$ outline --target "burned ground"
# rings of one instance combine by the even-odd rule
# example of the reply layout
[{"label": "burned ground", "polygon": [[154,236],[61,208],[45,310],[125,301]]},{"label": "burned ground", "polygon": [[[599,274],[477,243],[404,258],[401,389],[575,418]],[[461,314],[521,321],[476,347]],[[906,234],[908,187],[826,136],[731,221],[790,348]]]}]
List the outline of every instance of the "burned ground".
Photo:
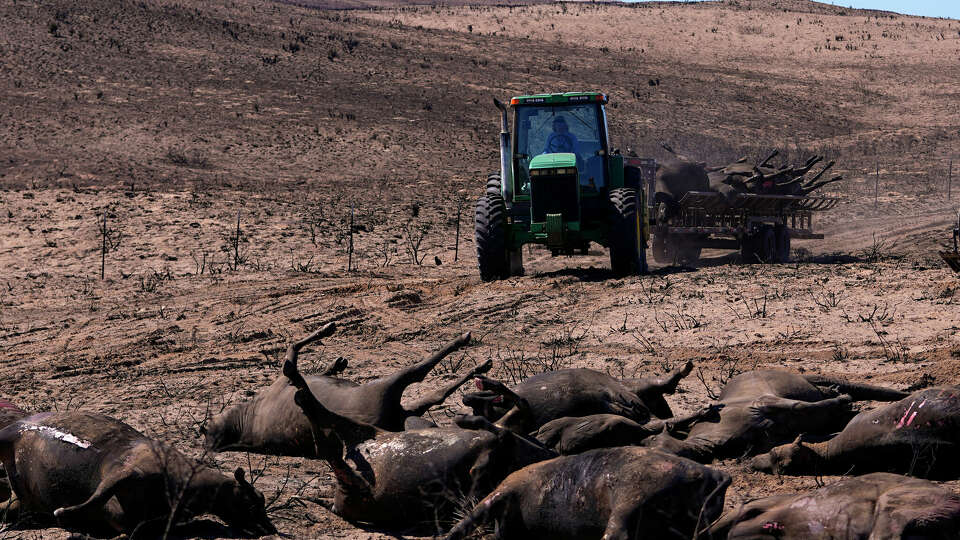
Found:
[{"label": "burned ground", "polygon": [[[322,462],[238,454],[204,455],[198,429],[206,414],[246,399],[277,376],[286,342],[333,320],[342,330],[301,361],[305,372],[341,355],[351,362],[344,376],[362,382],[409,364],[461,332],[473,331],[477,343],[446,362],[428,384],[491,357],[498,363],[490,375],[509,382],[552,367],[592,367],[620,376],[663,372],[691,359],[700,367],[669,400],[677,414],[697,410],[733,373],[756,367],[781,367],[903,388],[920,383],[955,384],[960,380],[960,284],[933,253],[944,242],[960,188],[946,201],[947,163],[958,141],[957,93],[960,26],[956,21],[894,16],[810,4],[745,2],[710,5],[554,5],[325,11],[264,2],[218,1],[188,6],[169,2],[22,2],[0,4],[0,185],[0,345],[5,396],[28,411],[82,408],[111,415],[224,468],[251,467],[280,530],[302,537],[365,535],[309,500],[332,493],[333,477]],[[828,192],[843,198],[839,207],[814,221],[828,239],[797,243],[794,264],[744,267],[724,252],[706,252],[704,267],[691,273],[659,268],[652,277],[611,279],[604,251],[566,260],[534,248],[525,253],[528,276],[490,284],[479,283],[472,252],[472,203],[496,165],[496,118],[489,96],[577,89],[606,90],[615,145],[660,157],[660,140],[700,159],[722,164],[746,154],[757,160],[777,146],[788,161],[824,153],[848,179]],[[729,461],[728,509],[749,498],[815,486],[814,478],[770,479]],[[106,254],[105,279],[101,281],[98,218],[105,211],[120,243]],[[441,424],[461,408],[457,397],[429,414]],[[462,214],[459,246],[455,240],[458,206]]]}]

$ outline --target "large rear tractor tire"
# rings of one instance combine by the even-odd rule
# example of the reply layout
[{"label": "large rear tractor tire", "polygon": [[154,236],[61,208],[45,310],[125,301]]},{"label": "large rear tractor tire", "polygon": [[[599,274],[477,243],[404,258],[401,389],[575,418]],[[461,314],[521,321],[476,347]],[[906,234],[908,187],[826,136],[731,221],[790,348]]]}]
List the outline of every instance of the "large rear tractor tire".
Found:
[{"label": "large rear tractor tire", "polygon": [[487,193],[478,199],[476,206],[475,219],[475,240],[480,276],[483,281],[493,281],[499,279],[504,279],[510,276],[510,269],[506,244],[506,235],[507,229],[506,218],[507,210],[503,198],[498,194]]},{"label": "large rear tractor tire", "polygon": [[500,173],[492,173],[488,176],[485,191],[488,194],[498,195],[502,195],[501,177]]},{"label": "large rear tractor tire", "polygon": [[637,205],[638,198],[635,190],[627,188],[612,189],[609,196],[610,208],[610,242],[609,249],[612,272],[618,277],[641,274],[647,272],[641,220],[641,214]]}]

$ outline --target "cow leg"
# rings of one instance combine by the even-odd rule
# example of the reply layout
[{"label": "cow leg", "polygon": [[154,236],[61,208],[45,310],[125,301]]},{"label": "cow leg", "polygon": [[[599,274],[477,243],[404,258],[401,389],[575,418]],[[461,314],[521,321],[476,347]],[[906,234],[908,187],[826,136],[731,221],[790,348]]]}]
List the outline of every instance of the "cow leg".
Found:
[{"label": "cow leg", "polygon": [[[294,360],[292,369],[288,363],[284,368],[284,373],[293,381],[299,381],[302,386],[295,394],[295,402],[304,412],[310,422],[315,438],[324,437],[324,431],[332,429],[335,434],[327,439],[341,443],[328,453],[321,453],[317,446],[317,456],[327,461],[334,473],[338,486],[347,499],[355,498],[360,501],[369,497],[372,491],[371,485],[342,459],[344,441],[350,445],[374,438],[377,432],[375,427],[355,422],[330,411],[324,407],[309,390],[296,368]],[[340,513],[341,509],[334,507],[335,512]]]},{"label": "cow leg", "polygon": [[640,530],[634,531],[637,533],[631,536],[630,532],[634,527],[630,526],[639,522],[638,517],[639,511],[634,504],[629,504],[614,508],[611,512],[602,540],[629,540],[645,537]]},{"label": "cow leg", "polygon": [[657,377],[623,380],[624,384],[628,385],[640,399],[649,411],[657,418],[666,419],[673,416],[672,410],[664,398],[665,394],[675,394],[679,382],[691,372],[693,365],[689,360],[685,365],[670,372],[662,377]]},{"label": "cow leg", "polygon": [[283,374],[287,377],[291,385],[297,388],[294,398],[295,403],[303,410],[311,425],[315,438],[326,437],[327,432],[331,430],[335,432],[338,438],[348,445],[352,445],[373,438],[377,432],[377,428],[368,424],[360,423],[335,413],[322,405],[312,393],[307,383],[298,369],[298,360],[299,352],[302,348],[333,331],[333,324],[331,323],[312,334],[288,346],[287,356],[282,369]]},{"label": "cow leg", "polygon": [[342,357],[337,357],[334,361],[330,363],[321,371],[320,375],[330,377],[336,375],[346,369],[348,363],[347,359]]},{"label": "cow leg", "polygon": [[11,492],[9,499],[7,501],[0,503],[0,522],[5,523],[12,523],[16,522],[19,516],[20,502],[15,493]]},{"label": "cow leg", "polygon": [[853,399],[848,395],[843,395],[836,397],[814,402],[810,402],[780,398],[771,401],[758,406],[761,409],[772,413],[795,412],[807,414],[826,413],[847,410]]},{"label": "cow leg", "polygon": [[458,388],[469,380],[478,375],[486,373],[492,366],[492,360],[487,360],[486,362],[472,369],[447,386],[439,388],[436,390],[427,394],[422,398],[416,401],[413,406],[407,409],[408,416],[422,416],[430,408],[443,402]]},{"label": "cow leg", "polygon": [[7,476],[7,480],[10,493],[8,500],[0,505],[0,517],[4,523],[12,523],[19,518],[21,506],[21,500],[16,496],[17,491],[23,492],[25,491],[22,480],[18,472],[15,457],[13,454],[13,448],[12,441],[8,440],[0,440],[0,460],[2,460],[3,468]]},{"label": "cow leg", "polygon": [[778,495],[748,502],[737,507],[727,512],[720,518],[710,525],[705,536],[708,538],[727,538],[730,530],[739,523],[755,519],[784,501],[791,499],[794,495]]},{"label": "cow leg", "polygon": [[818,375],[806,375],[804,377],[807,381],[825,391],[836,395],[840,393],[849,394],[856,401],[868,400],[885,401],[897,401],[906,398],[910,393],[899,391],[894,389],[871,385],[861,384]]},{"label": "cow leg", "polygon": [[139,479],[139,475],[131,468],[121,467],[104,477],[92,495],[84,502],[74,506],[57,508],[54,512],[54,516],[60,524],[83,523],[94,524],[108,522],[117,532],[122,532],[122,527],[111,519],[109,514],[106,510],[105,505],[124,485],[132,483]]},{"label": "cow leg", "polygon": [[665,429],[670,433],[685,432],[689,431],[692,426],[705,419],[718,419],[718,411],[724,406],[720,404],[704,407],[688,415],[662,420],[653,420],[642,426],[643,428],[651,433],[658,433]]},{"label": "cow leg", "polygon": [[688,361],[681,367],[673,370],[661,377],[648,377],[636,379],[629,379],[622,381],[629,385],[638,395],[645,396],[651,394],[674,394],[680,381],[688,375],[692,371],[693,363]]},{"label": "cow leg", "polygon": [[852,399],[849,395],[842,395],[837,397],[814,402],[808,402],[781,398],[777,398],[757,406],[761,414],[791,426],[795,433],[803,433],[808,431],[829,432],[842,429],[852,413],[850,406]]},{"label": "cow leg", "polygon": [[467,344],[470,340],[470,334],[466,333],[448,343],[441,349],[428,358],[410,367],[401,370],[389,376],[369,384],[381,387],[382,401],[385,407],[401,410],[400,401],[404,390],[412,384],[422,382],[433,368],[447,356]]},{"label": "cow leg", "polygon": [[675,438],[666,430],[641,442],[641,446],[655,449],[706,464],[712,461],[716,452],[722,445],[721,443],[700,438],[689,438],[682,440]]},{"label": "cow leg", "polygon": [[451,529],[445,540],[459,540],[467,537],[476,529],[491,521],[497,521],[497,538],[510,538],[508,529],[510,520],[509,512],[515,504],[516,494],[509,488],[504,489],[500,488],[482,500],[470,513]]}]

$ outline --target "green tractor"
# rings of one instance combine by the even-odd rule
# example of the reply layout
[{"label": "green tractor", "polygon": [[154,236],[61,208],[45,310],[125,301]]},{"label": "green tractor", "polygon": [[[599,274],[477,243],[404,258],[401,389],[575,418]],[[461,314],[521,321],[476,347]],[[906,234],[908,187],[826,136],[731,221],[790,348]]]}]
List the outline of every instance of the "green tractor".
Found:
[{"label": "green tractor", "polygon": [[523,274],[522,246],[526,244],[546,245],[554,255],[587,254],[589,243],[594,242],[608,248],[613,273],[618,276],[646,273],[645,247],[649,237],[649,221],[640,160],[629,161],[610,148],[605,109],[606,95],[594,92],[572,92],[513,97],[510,101],[514,131],[509,130],[507,106],[495,99],[501,114],[500,152],[500,172],[489,175],[485,193],[476,204],[475,237],[480,275],[485,282]]}]

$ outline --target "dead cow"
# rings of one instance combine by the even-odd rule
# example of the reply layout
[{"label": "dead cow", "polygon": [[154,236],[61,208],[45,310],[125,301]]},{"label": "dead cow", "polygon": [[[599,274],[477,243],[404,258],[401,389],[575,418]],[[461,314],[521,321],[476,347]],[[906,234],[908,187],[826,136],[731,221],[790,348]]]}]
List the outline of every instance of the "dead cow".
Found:
[{"label": "dead cow", "polygon": [[802,494],[772,496],[753,501],[727,514],[710,529],[710,538],[725,538],[729,540],[768,539],[795,540],[824,539],[838,540],[924,538],[929,540],[956,538],[960,525],[960,496],[928,481],[885,473],[873,473],[859,477],[843,479],[833,484]]},{"label": "dead cow", "polygon": [[707,406],[690,415],[666,420],[654,420],[641,424],[623,416],[608,414],[591,415],[584,417],[566,417],[553,420],[542,426],[533,436],[545,446],[553,449],[562,455],[577,454],[591,449],[621,446],[639,445],[647,438],[664,432],[687,431],[697,422],[716,416],[718,410],[723,406]]},{"label": "dead cow", "polygon": [[36,414],[13,423],[0,431],[0,456],[16,498],[8,503],[21,516],[40,522],[57,520],[62,526],[73,529],[130,532],[143,524],[162,527],[174,511],[174,522],[184,521],[198,515],[212,513],[243,532],[259,536],[277,532],[265,512],[263,496],[245,480],[243,470],[237,469],[233,478],[225,476],[166,445],[149,438],[124,423],[103,415],[78,412]]},{"label": "dead cow", "polygon": [[735,458],[764,452],[775,446],[792,440],[800,433],[828,435],[842,429],[855,414],[850,405],[854,400],[894,400],[903,398],[906,394],[896,390],[838,380],[816,375],[805,376],[780,370],[756,370],[737,375],[726,384],[719,397],[720,410],[717,420],[704,420],[693,424],[685,438],[676,438],[673,434],[665,432],[645,440],[642,444],[705,463],[718,459]]},{"label": "dead cow", "polygon": [[779,446],[753,459],[752,466],[757,470],[787,474],[859,474],[882,471],[936,479],[955,479],[960,477],[960,461],[956,457],[960,442],[960,386],[940,386],[918,391],[897,402],[862,412],[852,419],[840,433],[822,443],[804,443],[799,436],[793,443]]},{"label": "dead cow", "polygon": [[[346,365],[344,360],[338,360],[321,375],[309,376],[306,380],[312,391],[329,410],[361,423],[372,425],[387,431],[402,431],[406,425],[425,425],[429,423],[419,417],[431,407],[440,403],[466,381],[492,367],[489,361],[469,371],[450,384],[437,388],[407,408],[401,406],[401,398],[405,389],[412,384],[422,382],[428,373],[445,357],[468,343],[471,336],[465,334],[450,342],[428,359],[390,375],[361,385],[331,376]],[[207,447],[217,451],[240,450],[284,455],[316,457],[314,441],[309,422],[292,399],[296,390],[285,376],[281,376],[269,387],[259,392],[252,400],[233,407],[210,421],[204,428]],[[331,323],[317,331],[321,338],[333,333],[335,325]]]},{"label": "dead cow", "polygon": [[[579,417],[597,414],[613,414],[626,417],[640,423],[646,423],[653,416],[663,419],[672,417],[672,411],[663,396],[675,392],[680,380],[692,370],[692,364],[688,363],[662,377],[656,377],[618,380],[602,372],[584,368],[559,370],[542,373],[529,378],[517,385],[512,391],[527,402],[530,408],[529,422],[515,429],[524,433],[535,431],[548,422],[562,417]],[[496,394],[489,392],[477,392],[464,395],[463,404],[473,408],[473,413],[496,421],[507,409]]]},{"label": "dead cow", "polygon": [[419,528],[434,525],[451,511],[456,500],[465,496],[481,496],[509,473],[527,465],[557,455],[536,443],[478,417],[463,418],[457,423],[481,429],[462,429],[458,427],[440,427],[392,432],[342,416],[324,406],[323,395],[317,396],[297,369],[298,350],[323,336],[319,332],[290,345],[283,371],[296,389],[294,400],[311,423],[317,442],[316,453],[331,466],[338,481],[332,511],[352,522]]},{"label": "dead cow", "polygon": [[730,478],[727,474],[679,457],[636,446],[594,450],[573,456],[565,456],[531,465],[510,475],[449,533],[448,540],[463,539],[480,525],[495,522],[501,538],[552,539],[602,538],[608,540],[639,538],[674,539],[697,538],[700,531],[719,517]]}]

